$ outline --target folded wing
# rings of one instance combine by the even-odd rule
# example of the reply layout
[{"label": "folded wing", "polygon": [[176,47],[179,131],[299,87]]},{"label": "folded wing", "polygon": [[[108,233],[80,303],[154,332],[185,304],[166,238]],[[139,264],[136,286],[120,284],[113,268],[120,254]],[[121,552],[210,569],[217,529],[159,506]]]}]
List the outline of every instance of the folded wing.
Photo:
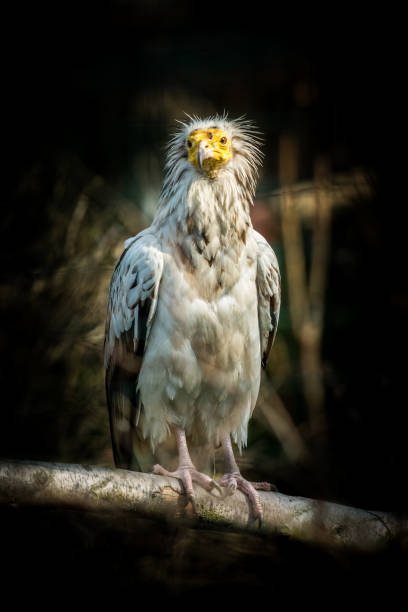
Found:
[{"label": "folded wing", "polygon": [[[163,256],[152,233],[146,230],[125,243],[125,249],[114,271],[110,287],[105,335],[105,346],[106,390],[114,457],[116,467],[140,470],[140,448],[147,445],[140,437],[137,427],[139,415],[142,408],[137,388],[138,379],[156,309],[163,266]],[[139,462],[134,451],[135,445],[139,447]]]},{"label": "folded wing", "polygon": [[262,365],[265,368],[268,357],[276,335],[279,317],[281,296],[281,285],[279,267],[277,259],[273,250],[260,233],[254,231],[255,239],[258,246],[257,273],[258,309],[258,315],[260,332]]}]

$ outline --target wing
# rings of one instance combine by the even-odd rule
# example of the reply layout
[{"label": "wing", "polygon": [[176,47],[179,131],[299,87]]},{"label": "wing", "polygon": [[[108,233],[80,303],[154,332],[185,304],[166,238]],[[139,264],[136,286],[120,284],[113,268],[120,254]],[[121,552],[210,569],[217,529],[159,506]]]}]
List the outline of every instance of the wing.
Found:
[{"label": "wing", "polygon": [[257,277],[256,281],[258,294],[258,314],[260,331],[261,343],[262,367],[264,368],[276,335],[279,317],[281,296],[281,285],[279,267],[275,253],[266,240],[258,232],[254,231],[255,239],[258,246],[257,271]]},{"label": "wing", "polygon": [[138,418],[142,407],[137,389],[137,384],[144,354],[157,305],[160,283],[163,267],[163,255],[154,236],[148,229],[125,242],[125,249],[114,271],[110,285],[105,336],[106,392],[110,418],[110,425],[115,466],[130,469],[142,469],[134,451],[135,445],[141,448],[149,446],[141,438],[137,428]]}]

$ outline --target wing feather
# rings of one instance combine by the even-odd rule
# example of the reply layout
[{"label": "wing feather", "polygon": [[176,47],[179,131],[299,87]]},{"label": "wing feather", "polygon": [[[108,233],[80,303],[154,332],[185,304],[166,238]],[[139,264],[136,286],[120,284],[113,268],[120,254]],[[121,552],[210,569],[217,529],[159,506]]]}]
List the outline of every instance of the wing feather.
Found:
[{"label": "wing feather", "polygon": [[279,317],[281,297],[281,282],[278,262],[275,253],[266,240],[258,232],[254,231],[255,238],[258,248],[257,271],[258,309],[258,314],[261,342],[261,349],[262,367],[265,368],[267,360],[275,338],[277,330]]},{"label": "wing feather", "polygon": [[[163,267],[163,255],[152,232],[143,231],[135,238],[126,241],[124,251],[114,271],[110,286],[105,334],[105,344],[106,392],[109,411],[112,442],[115,463],[118,467],[141,470],[140,458],[144,445],[146,454],[149,447],[140,437],[137,427],[138,417],[142,407],[137,389],[137,383],[150,330],[153,323],[159,294],[159,288]],[[139,447],[138,460],[134,452],[135,444]]]}]

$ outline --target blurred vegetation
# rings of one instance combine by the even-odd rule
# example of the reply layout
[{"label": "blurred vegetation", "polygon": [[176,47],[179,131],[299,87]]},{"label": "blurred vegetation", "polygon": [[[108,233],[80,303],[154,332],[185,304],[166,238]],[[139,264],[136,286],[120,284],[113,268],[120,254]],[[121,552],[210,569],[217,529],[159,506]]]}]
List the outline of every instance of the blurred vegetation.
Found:
[{"label": "blurred vegetation", "polygon": [[405,438],[404,366],[394,342],[405,348],[408,306],[404,262],[405,237],[397,207],[401,194],[390,125],[395,111],[389,66],[385,69],[375,38],[365,31],[364,46],[370,50],[370,62],[361,51],[361,30],[349,24],[346,47],[342,35],[327,30],[279,32],[259,22],[255,29],[241,28],[230,21],[222,22],[222,50],[191,26],[193,17],[182,18],[188,3],[158,3],[154,9],[143,3],[112,2],[96,10],[68,11],[61,26],[61,14],[47,14],[47,24],[55,17],[54,27],[45,28],[37,14],[33,31],[29,13],[17,31],[11,64],[6,68],[6,149],[8,154],[2,202],[1,346],[3,403],[0,455],[6,457],[112,464],[102,365],[102,351],[108,283],[125,239],[149,225],[161,185],[165,142],[184,112],[200,115],[227,109],[232,117],[246,113],[265,133],[265,164],[253,213],[254,223],[276,249],[283,277],[282,311],[278,333],[250,430],[250,445],[239,461],[248,475],[274,481],[283,492],[335,499],[354,504],[391,510],[406,508],[403,487],[407,462]]}]

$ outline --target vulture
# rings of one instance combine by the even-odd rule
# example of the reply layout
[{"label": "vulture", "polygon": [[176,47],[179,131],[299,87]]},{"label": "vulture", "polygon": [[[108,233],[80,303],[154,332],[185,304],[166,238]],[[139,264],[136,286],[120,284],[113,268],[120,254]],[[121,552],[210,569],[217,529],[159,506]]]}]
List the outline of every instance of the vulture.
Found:
[{"label": "vulture", "polygon": [[[182,122],[168,144],[164,183],[152,225],[127,240],[112,276],[109,293],[105,338],[106,391],[115,464],[119,467],[175,477],[181,481],[188,500],[194,505],[194,483],[217,495],[228,495],[240,490],[248,497],[249,519],[262,521],[262,508],[257,490],[270,490],[268,483],[252,483],[242,476],[235,459],[232,442],[240,449],[246,446],[248,425],[258,397],[262,369],[265,365],[276,334],[280,307],[280,277],[277,259],[271,246],[252,226],[250,212],[254,197],[258,172],[263,156],[260,148],[262,141],[254,124],[243,117],[231,120],[224,114],[201,119],[193,116]],[[199,462],[222,446],[224,457],[224,474],[218,481],[200,469]],[[169,449],[174,445],[173,459]]]}]

